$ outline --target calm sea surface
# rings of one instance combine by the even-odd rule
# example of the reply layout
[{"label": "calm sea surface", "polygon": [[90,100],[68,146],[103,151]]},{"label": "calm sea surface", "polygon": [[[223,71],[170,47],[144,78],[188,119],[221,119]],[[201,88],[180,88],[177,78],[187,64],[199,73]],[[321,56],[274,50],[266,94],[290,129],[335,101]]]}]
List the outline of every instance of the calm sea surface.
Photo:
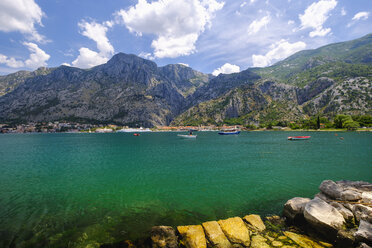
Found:
[{"label": "calm sea surface", "polygon": [[[144,133],[139,137],[124,133],[108,134],[8,134],[0,135],[0,247],[85,247],[89,244],[113,243],[128,238],[134,239],[146,234],[152,225],[167,225],[196,224],[204,221],[254,213],[263,214],[280,214],[283,205],[290,197],[301,196],[311,197],[318,192],[318,187],[322,180],[363,180],[372,182],[372,133],[338,133],[338,137],[332,132],[244,132],[237,136],[220,136],[215,132],[199,132],[196,140],[178,138],[176,133]],[[287,136],[306,134],[313,137],[307,141],[287,141]]]}]

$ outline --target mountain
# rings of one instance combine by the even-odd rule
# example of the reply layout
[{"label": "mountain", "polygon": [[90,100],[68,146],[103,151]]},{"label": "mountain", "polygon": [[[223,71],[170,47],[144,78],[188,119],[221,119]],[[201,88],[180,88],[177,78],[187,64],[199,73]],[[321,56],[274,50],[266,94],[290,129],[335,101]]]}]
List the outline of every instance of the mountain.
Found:
[{"label": "mountain", "polygon": [[243,84],[232,89],[220,96],[197,104],[191,107],[174,120],[173,124],[220,124],[224,123],[251,124],[265,123],[275,121],[287,121],[298,120],[319,114],[327,116],[331,118],[337,114],[372,114],[372,33],[366,36],[356,40],[328,45],[317,49],[299,52],[269,67],[263,68],[252,68],[240,73],[247,73],[247,71],[260,76],[252,85]]},{"label": "mountain", "polygon": [[269,67],[263,68],[250,68],[239,73],[221,74],[217,77],[199,72],[180,64],[158,67],[154,62],[132,55],[119,53],[106,63],[87,70],[64,66],[53,68],[41,68],[34,72],[20,72],[0,77],[0,122],[15,122],[68,120],[97,123],[117,123],[130,126],[143,126],[147,127],[172,124],[178,125],[187,124],[256,124],[277,121],[286,121],[299,120],[320,114],[330,118],[338,114],[372,114],[372,33],[356,40],[328,45],[317,49],[299,52]]},{"label": "mountain", "polygon": [[0,76],[0,96],[4,95],[11,92],[12,91],[19,85],[25,82],[26,79],[40,75],[45,75],[51,72],[53,69],[42,67],[33,72],[27,71],[20,71],[4,76]]},{"label": "mountain", "polygon": [[124,125],[141,126],[165,125],[184,108],[187,96],[210,81],[211,75],[203,74],[183,65],[171,65],[159,67],[153,62],[136,56],[121,53],[114,56],[105,64],[86,70],[64,66],[52,69],[44,75],[25,76],[14,90],[0,98],[0,119],[7,121],[40,121],[71,120],[93,122],[116,122]]}]

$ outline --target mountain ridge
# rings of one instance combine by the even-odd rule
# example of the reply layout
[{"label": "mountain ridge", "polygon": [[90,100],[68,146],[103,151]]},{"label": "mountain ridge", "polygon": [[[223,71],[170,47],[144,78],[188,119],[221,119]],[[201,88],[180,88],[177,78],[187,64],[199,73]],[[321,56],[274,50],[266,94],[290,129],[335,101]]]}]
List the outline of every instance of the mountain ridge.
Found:
[{"label": "mountain ridge", "polygon": [[0,77],[0,92],[4,92],[0,99],[0,121],[48,121],[68,119],[102,122],[113,122],[133,126],[150,126],[174,124],[180,125],[193,123],[202,124],[221,124],[230,119],[239,119],[242,124],[258,123],[281,119],[286,120],[306,118],[312,115],[322,114],[330,118],[339,113],[370,114],[371,110],[372,52],[372,33],[359,39],[328,45],[317,49],[301,51],[271,66],[263,68],[249,68],[239,73],[212,75],[196,71],[189,67],[177,63],[158,67],[155,62],[131,54],[117,53],[107,63],[87,69],[63,66],[55,68],[46,68],[31,72],[19,72]]}]

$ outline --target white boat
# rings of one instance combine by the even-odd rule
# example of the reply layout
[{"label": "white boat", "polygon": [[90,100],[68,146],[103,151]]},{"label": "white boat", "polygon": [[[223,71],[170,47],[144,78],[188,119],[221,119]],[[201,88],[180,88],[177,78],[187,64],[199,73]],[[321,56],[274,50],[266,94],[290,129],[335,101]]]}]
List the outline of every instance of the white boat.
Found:
[{"label": "white boat", "polygon": [[198,135],[194,135],[190,134],[184,135],[179,134],[176,136],[183,138],[196,138],[197,136]]},{"label": "white boat", "polygon": [[128,133],[137,132],[135,133],[140,132],[152,132],[149,128],[145,128],[139,127],[141,128],[124,128],[117,131],[118,132],[123,132]]}]

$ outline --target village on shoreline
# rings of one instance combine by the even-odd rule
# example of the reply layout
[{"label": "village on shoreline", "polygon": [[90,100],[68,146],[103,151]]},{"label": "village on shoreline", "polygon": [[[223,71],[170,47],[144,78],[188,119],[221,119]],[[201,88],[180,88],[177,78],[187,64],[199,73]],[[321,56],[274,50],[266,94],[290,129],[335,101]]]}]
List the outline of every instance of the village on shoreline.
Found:
[{"label": "village on shoreline", "polygon": [[128,132],[144,131],[149,132],[183,132],[191,130],[196,131],[216,131],[230,129],[237,129],[243,131],[338,131],[336,132],[345,131],[361,131],[372,132],[372,127],[363,127],[352,130],[345,128],[330,128],[326,127],[322,124],[319,129],[305,128],[307,129],[278,126],[262,127],[255,127],[240,125],[228,125],[218,126],[214,125],[202,126],[157,126],[153,128],[147,128],[145,129],[141,127],[132,128],[128,126],[123,126],[112,124],[90,124],[70,122],[57,122],[42,122],[12,125],[12,124],[0,124],[0,134],[9,133],[105,133]]}]

